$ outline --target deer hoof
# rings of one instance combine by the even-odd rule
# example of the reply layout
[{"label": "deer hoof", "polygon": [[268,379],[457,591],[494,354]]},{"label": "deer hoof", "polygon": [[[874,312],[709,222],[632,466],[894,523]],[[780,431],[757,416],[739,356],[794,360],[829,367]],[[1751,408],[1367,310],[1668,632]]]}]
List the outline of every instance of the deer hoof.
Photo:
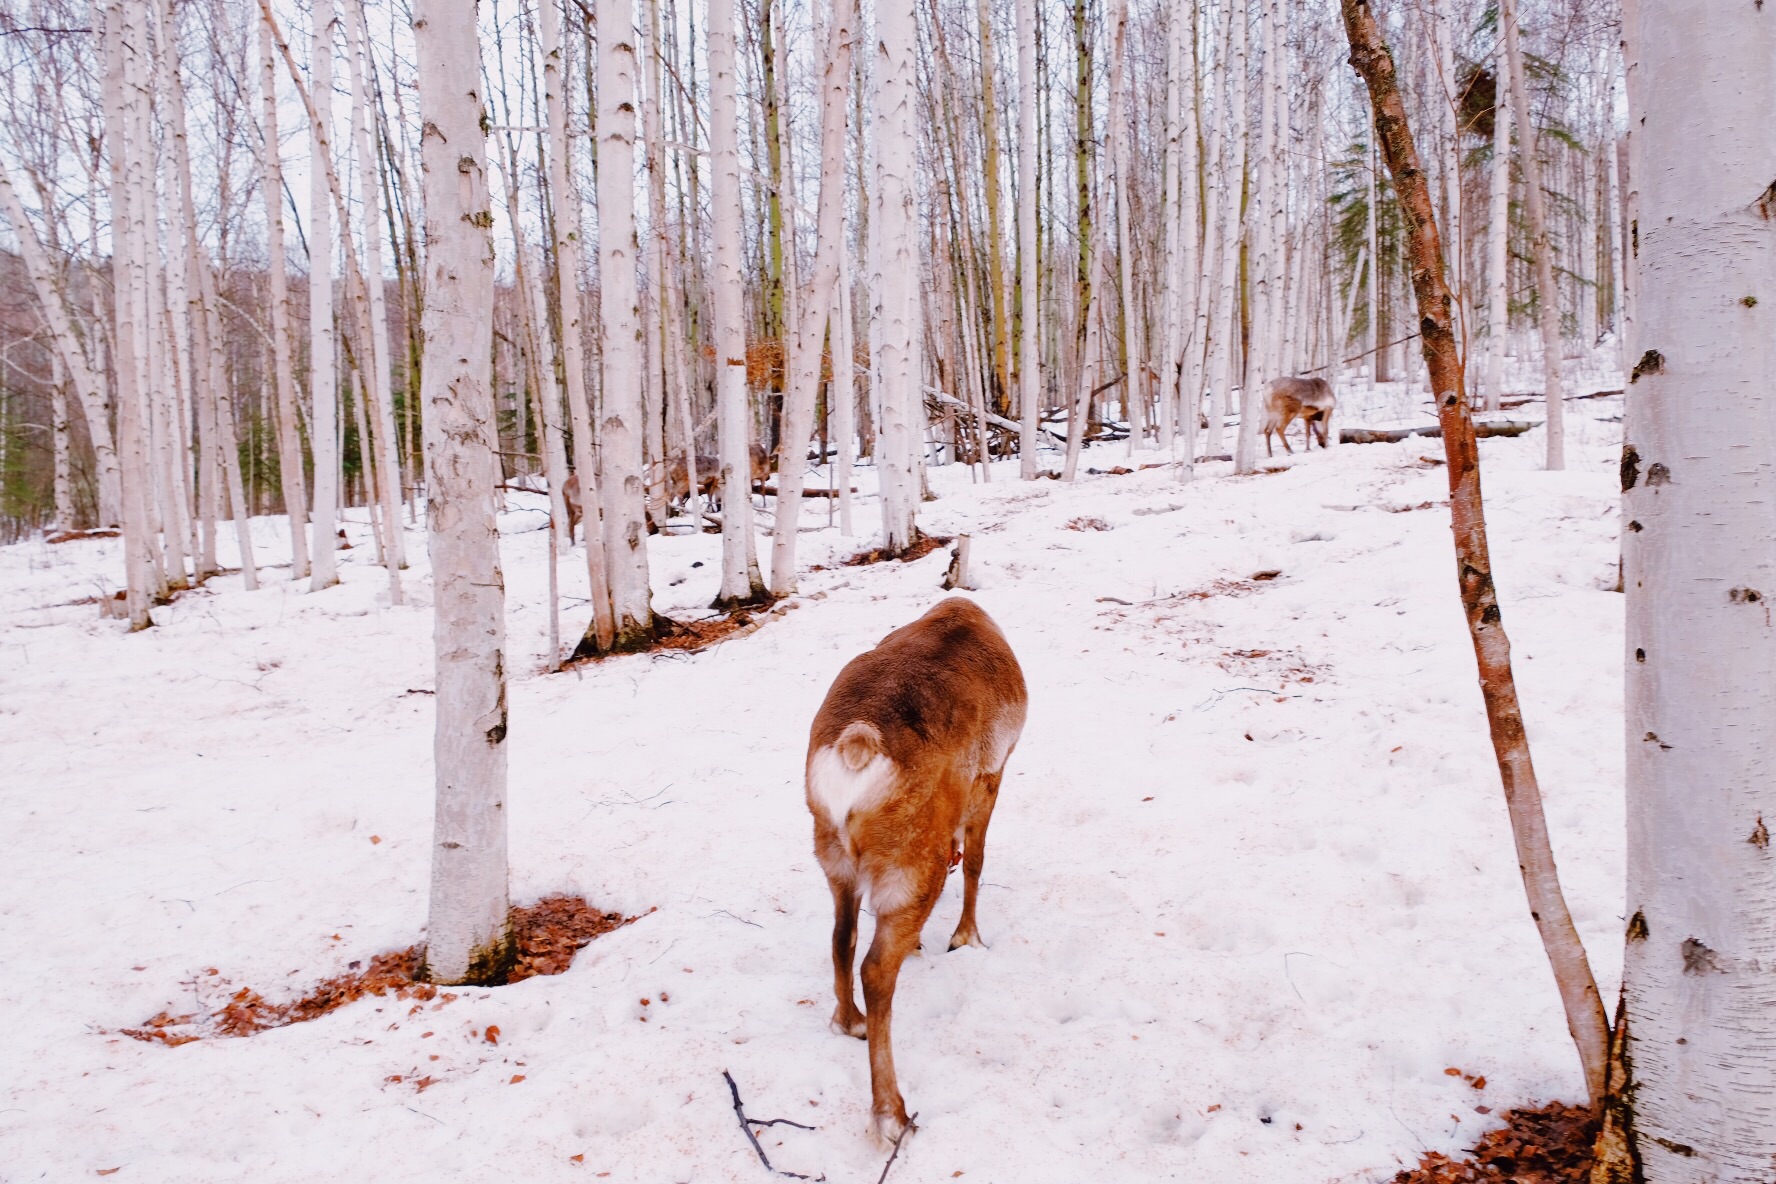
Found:
[{"label": "deer hoof", "polygon": [[873,1133],[881,1150],[888,1150],[904,1140],[905,1135],[918,1128],[904,1115],[904,1105],[901,1105],[899,1114],[884,1112],[876,1112],[873,1119]]},{"label": "deer hoof", "polygon": [[865,1016],[860,1013],[855,1013],[849,1018],[845,1017],[840,1010],[835,1012],[830,1022],[831,1029],[835,1034],[863,1039],[867,1039],[867,1026]]},{"label": "deer hoof", "polygon": [[968,946],[985,949],[986,947],[976,930],[970,929],[966,931],[958,929],[952,937],[948,947],[949,952]]}]

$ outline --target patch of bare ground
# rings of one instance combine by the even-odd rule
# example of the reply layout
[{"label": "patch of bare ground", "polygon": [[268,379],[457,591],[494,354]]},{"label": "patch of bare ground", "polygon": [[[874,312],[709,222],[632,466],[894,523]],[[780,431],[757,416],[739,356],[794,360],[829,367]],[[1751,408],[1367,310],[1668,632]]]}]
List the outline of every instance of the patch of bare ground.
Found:
[{"label": "patch of bare ground", "polygon": [[[851,567],[871,565],[897,559],[901,562],[914,562],[950,544],[954,540],[948,536],[920,534],[913,544],[899,555],[890,554],[886,548],[872,548],[855,554],[841,561],[838,566]],[[814,571],[828,570],[824,565],[814,565],[809,570]]]},{"label": "patch of bare ground", "polygon": [[1539,1107],[1514,1109],[1503,1115],[1504,1126],[1486,1133],[1466,1155],[1455,1159],[1437,1152],[1426,1152],[1415,1167],[1399,1171],[1393,1178],[1395,1184],[1582,1184],[1589,1180],[1598,1126],[1589,1109],[1556,1101]]},{"label": "patch of bare ground", "polygon": [[595,663],[630,654],[665,653],[697,653],[721,643],[743,637],[759,629],[771,618],[799,606],[799,601],[767,597],[760,600],[737,606],[706,618],[680,620],[656,614],[654,620],[654,637],[648,643],[603,653],[593,652],[585,640],[563,664],[563,670],[584,663]]},{"label": "patch of bare ground", "polygon": [[[415,1001],[415,1010],[435,1000],[440,1007],[459,997],[417,977],[422,968],[423,946],[417,945],[372,956],[366,966],[353,960],[345,973],[323,980],[300,998],[276,1004],[251,987],[238,988],[218,1011],[173,1016],[164,1010],[137,1028],[121,1028],[121,1033],[138,1040],[174,1047],[204,1038],[249,1036],[259,1032],[316,1019],[368,995]],[[505,980],[507,984],[538,976],[560,974],[569,968],[577,951],[598,937],[632,923],[639,917],[595,910],[581,896],[546,897],[529,906],[514,906],[509,912],[517,954]],[[211,968],[204,977],[215,978],[219,973]]]}]

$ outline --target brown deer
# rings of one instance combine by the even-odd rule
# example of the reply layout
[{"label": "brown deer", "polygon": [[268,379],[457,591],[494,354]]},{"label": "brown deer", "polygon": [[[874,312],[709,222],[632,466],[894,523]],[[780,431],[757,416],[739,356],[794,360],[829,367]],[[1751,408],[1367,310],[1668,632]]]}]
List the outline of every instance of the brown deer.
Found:
[{"label": "brown deer", "polygon": [[1336,405],[1335,395],[1329,382],[1322,378],[1285,377],[1273,380],[1266,395],[1262,430],[1265,438],[1268,456],[1274,455],[1270,436],[1274,431],[1288,453],[1293,453],[1285,433],[1296,417],[1303,422],[1306,439],[1304,448],[1310,450],[1316,431],[1322,448],[1328,447],[1328,423]]},{"label": "brown deer", "polygon": [[[874,1132],[884,1143],[898,1140],[911,1125],[895,1075],[890,1036],[893,997],[902,962],[913,950],[958,856],[964,871],[963,911],[948,948],[981,944],[974,915],[987,831],[1004,768],[1024,726],[1027,697],[1021,669],[1004,635],[987,614],[970,600],[952,596],[846,664],[829,690],[812,724],[805,773],[806,800],[813,816],[815,850],[834,898],[832,953],[837,1005],[831,1020],[835,1032],[868,1039]],[[866,897],[875,914],[874,936],[860,970],[867,1014],[858,1010],[852,987],[859,910]]]},{"label": "brown deer", "polygon": [[[689,485],[686,458],[682,454],[671,457],[668,462],[655,461],[649,467],[649,485],[660,480],[663,469],[668,501],[678,502],[688,497]],[[699,454],[696,458],[698,492],[702,498],[719,497],[719,476],[720,462],[717,457]],[[573,473],[563,482],[562,493],[569,521],[569,539],[573,537],[583,516],[582,493],[578,473]],[[756,493],[762,491],[771,470],[769,454],[761,445],[749,445],[749,465],[751,486]]]}]

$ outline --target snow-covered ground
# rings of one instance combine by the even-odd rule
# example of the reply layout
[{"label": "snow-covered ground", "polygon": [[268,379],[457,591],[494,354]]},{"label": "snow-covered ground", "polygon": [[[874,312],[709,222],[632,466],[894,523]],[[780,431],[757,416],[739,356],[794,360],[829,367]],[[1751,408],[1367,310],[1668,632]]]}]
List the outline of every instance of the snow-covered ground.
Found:
[{"label": "snow-covered ground", "polygon": [[[948,557],[808,574],[799,603],[754,633],[695,656],[635,656],[547,676],[544,535],[505,536],[511,646],[511,867],[515,901],[567,890],[644,918],[583,950],[570,972],[426,1006],[367,998],[312,1024],[167,1049],[118,1034],[157,1013],[211,1010],[243,984],[277,997],[423,934],[430,827],[431,643],[423,533],[411,534],[410,607],[393,608],[360,527],[338,588],[312,595],[273,569],[255,594],[228,576],[156,613],[160,627],[132,636],[77,599],[114,587],[121,568],[114,541],[0,548],[0,1010],[0,1179],[179,1181],[563,1179],[755,1181],[767,1178],[737,1126],[721,1071],[732,1071],[752,1116],[815,1125],[761,1132],[776,1166],[838,1182],[875,1180],[864,1046],[830,1033],[829,894],[814,858],[799,778],[808,721],[842,662],[933,604]],[[974,532],[979,600],[1004,626],[1026,669],[1031,711],[989,838],[979,920],[990,949],[941,952],[960,906],[954,877],[896,996],[896,1065],[918,1123],[891,1180],[1374,1181],[1428,1149],[1460,1149],[1510,1104],[1581,1094],[1580,1074],[1522,896],[1455,587],[1438,441],[1321,450],[1249,479],[1210,463],[1189,487],[1162,471],[1024,484],[1010,464],[981,486],[961,466],[934,470],[924,529]],[[1610,1000],[1621,938],[1621,604],[1616,581],[1618,399],[1572,404],[1568,473],[1540,472],[1541,433],[1482,443],[1497,579],[1568,897]],[[684,614],[714,595],[718,538],[672,536],[651,544],[659,608]],[[826,563],[872,541],[876,512],[863,501],[857,539],[805,534],[803,563]],[[282,551],[280,522],[256,523],[263,552]],[[566,594],[584,585],[577,551],[560,565]],[[1128,461],[1120,444],[1087,456],[1099,470]]]}]

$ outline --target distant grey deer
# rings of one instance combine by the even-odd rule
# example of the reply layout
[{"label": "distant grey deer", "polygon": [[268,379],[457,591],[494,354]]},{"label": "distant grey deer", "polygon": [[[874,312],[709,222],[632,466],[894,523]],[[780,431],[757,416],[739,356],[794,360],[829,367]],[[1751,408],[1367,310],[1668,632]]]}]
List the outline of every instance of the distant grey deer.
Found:
[{"label": "distant grey deer", "polygon": [[1310,449],[1316,433],[1323,449],[1328,445],[1328,424],[1337,401],[1329,381],[1321,378],[1285,377],[1273,380],[1266,395],[1262,431],[1266,440],[1267,456],[1273,455],[1271,436],[1273,431],[1282,442],[1286,452],[1292,453],[1286,434],[1287,429],[1297,417],[1302,421],[1306,438],[1305,448]]}]

